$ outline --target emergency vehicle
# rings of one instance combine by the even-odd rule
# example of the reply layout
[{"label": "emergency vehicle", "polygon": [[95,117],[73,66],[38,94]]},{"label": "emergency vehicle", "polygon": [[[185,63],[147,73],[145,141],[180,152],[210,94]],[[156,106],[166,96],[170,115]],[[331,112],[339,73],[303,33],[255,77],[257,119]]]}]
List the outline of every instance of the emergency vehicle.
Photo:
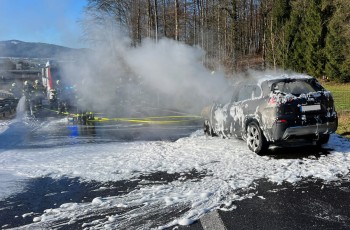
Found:
[{"label": "emergency vehicle", "polygon": [[56,98],[57,94],[57,88],[56,90],[57,85],[56,82],[61,80],[61,75],[60,70],[58,64],[51,61],[48,61],[45,66],[45,68],[42,68],[42,83],[46,90],[47,98],[50,101],[48,102],[52,102],[58,98]]}]

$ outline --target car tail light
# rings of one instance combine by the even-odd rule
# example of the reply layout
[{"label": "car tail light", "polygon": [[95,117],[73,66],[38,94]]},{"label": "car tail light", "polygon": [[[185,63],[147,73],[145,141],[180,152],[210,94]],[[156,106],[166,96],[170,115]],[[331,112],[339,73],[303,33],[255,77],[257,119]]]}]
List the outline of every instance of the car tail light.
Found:
[{"label": "car tail light", "polygon": [[270,98],[268,103],[271,104],[277,104],[277,99],[274,97],[272,97]]},{"label": "car tail light", "polygon": [[285,119],[280,119],[276,121],[279,123],[287,123],[287,120]]}]

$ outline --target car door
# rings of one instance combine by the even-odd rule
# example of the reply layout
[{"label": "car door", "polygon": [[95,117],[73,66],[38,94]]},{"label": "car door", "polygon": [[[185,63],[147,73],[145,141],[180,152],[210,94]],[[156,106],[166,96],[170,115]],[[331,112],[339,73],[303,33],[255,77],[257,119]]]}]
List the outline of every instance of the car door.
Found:
[{"label": "car door", "polygon": [[237,137],[241,138],[245,131],[246,120],[250,118],[255,116],[258,105],[258,100],[261,96],[261,90],[258,85],[250,84],[245,84],[235,88],[238,92],[234,98],[233,97],[229,112],[230,114],[232,126],[231,130],[233,135]]}]

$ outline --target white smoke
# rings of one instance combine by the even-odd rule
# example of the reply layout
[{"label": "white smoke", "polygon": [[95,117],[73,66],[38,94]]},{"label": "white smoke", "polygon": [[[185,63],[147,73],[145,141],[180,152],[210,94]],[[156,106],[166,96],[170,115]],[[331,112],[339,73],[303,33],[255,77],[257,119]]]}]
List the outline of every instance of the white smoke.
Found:
[{"label": "white smoke", "polygon": [[172,109],[181,111],[185,113],[195,113],[199,114],[204,105],[209,105],[217,95],[227,87],[227,81],[222,72],[209,70],[201,63],[205,53],[202,49],[169,39],[162,39],[157,43],[152,40],[144,40],[139,47],[130,47],[130,39],[119,31],[112,36],[105,34],[105,42],[99,42],[88,54],[78,60],[74,65],[66,66],[64,74],[71,82],[77,85],[80,98],[79,102],[81,106],[97,111],[112,113],[116,113],[120,115],[133,115],[133,113],[147,110],[147,108]]}]

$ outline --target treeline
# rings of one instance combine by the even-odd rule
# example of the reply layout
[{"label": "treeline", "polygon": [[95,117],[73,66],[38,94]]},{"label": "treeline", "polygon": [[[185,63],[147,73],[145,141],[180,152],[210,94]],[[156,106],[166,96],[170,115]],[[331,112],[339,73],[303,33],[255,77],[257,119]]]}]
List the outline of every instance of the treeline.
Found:
[{"label": "treeline", "polygon": [[[94,22],[98,27],[104,39],[108,39],[108,34],[115,27],[120,27],[126,30],[131,38],[130,45],[137,46],[146,38],[157,40],[165,37],[177,40],[190,45],[202,47],[206,52],[206,56],[203,62],[210,68],[224,66],[227,71],[243,71],[249,68],[260,69],[270,68],[275,69],[286,69],[309,74],[316,77],[325,77],[342,82],[350,81],[350,5],[347,0],[131,0],[88,0],[86,11],[89,16],[87,22]],[[88,39],[98,42],[99,37],[87,32]],[[89,23],[85,23],[85,30],[89,31]]]}]

